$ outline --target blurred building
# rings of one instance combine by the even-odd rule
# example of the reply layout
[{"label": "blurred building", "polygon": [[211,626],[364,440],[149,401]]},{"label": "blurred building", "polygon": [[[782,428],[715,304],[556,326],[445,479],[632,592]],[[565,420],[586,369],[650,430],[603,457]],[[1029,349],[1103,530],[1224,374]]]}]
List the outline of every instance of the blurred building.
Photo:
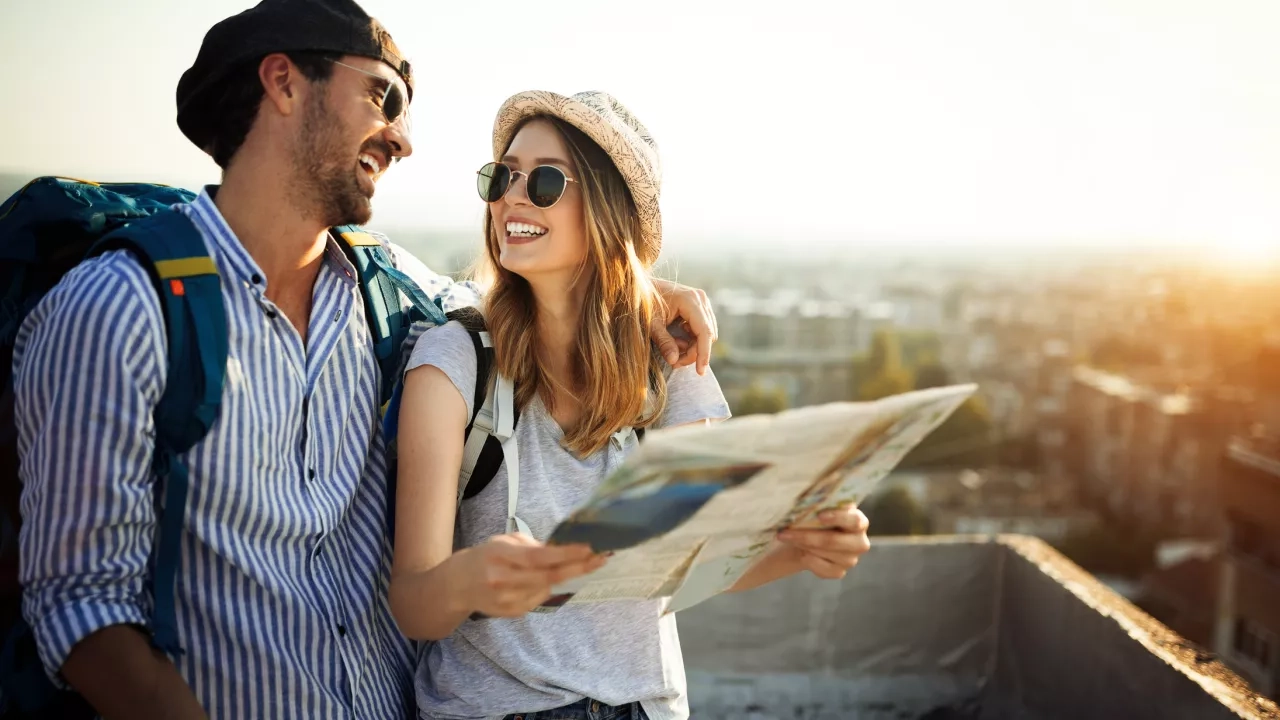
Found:
[{"label": "blurred building", "polygon": [[715,374],[731,407],[737,407],[743,396],[752,388],[765,391],[780,391],[785,398],[787,407],[796,407],[852,399],[854,392],[854,365],[852,355],[840,350],[814,351],[780,349],[728,349],[714,360]]},{"label": "blurred building", "polygon": [[849,302],[814,299],[799,291],[780,290],[764,297],[748,290],[725,289],[713,296],[719,326],[720,342],[732,350],[783,350],[798,354],[802,352],[843,352],[850,358],[862,348],[861,311]]},{"label": "blurred building", "polygon": [[1074,368],[1067,398],[1067,447],[1064,456],[1068,470],[1079,480],[1086,495],[1105,505],[1118,517],[1129,518],[1162,534],[1216,538],[1221,520],[1221,506],[1218,499],[1220,458],[1231,434],[1240,430],[1254,401],[1251,392],[1229,388],[1207,388],[1195,393],[1188,388],[1162,389],[1139,383],[1128,377],[1082,366]]},{"label": "blurred building", "polygon": [[1020,534],[1033,536],[1058,545],[1070,535],[1086,532],[1097,524],[1097,517],[1079,506],[1074,499],[1069,485],[1031,471],[997,468],[980,471],[968,470],[949,474],[947,479],[934,483],[927,512],[930,518],[932,532],[940,534]]},{"label": "blurred building", "polygon": [[1280,433],[1259,426],[1251,436],[1234,439],[1229,446],[1221,475],[1225,515],[1224,552],[1220,569],[1214,646],[1217,651],[1263,694],[1275,694],[1280,688]]}]

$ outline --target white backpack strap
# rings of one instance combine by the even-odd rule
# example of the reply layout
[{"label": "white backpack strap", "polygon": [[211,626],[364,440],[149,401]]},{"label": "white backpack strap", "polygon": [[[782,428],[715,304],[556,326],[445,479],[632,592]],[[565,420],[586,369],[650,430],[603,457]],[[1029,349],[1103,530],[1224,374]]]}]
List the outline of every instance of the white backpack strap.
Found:
[{"label": "white backpack strap", "polygon": [[[472,429],[467,438],[459,478],[457,499],[460,508],[465,490],[487,440],[493,433],[496,426],[495,391],[496,372],[491,371],[484,402],[476,416]],[[481,332],[480,337],[485,348],[493,346],[488,332]]]},{"label": "white backpack strap", "polygon": [[519,532],[532,537],[532,532],[526,523],[516,515],[518,503],[519,485],[519,472],[518,439],[514,435],[503,443],[504,463],[507,470],[508,488],[508,511],[507,532]]},{"label": "white backpack strap", "polygon": [[627,439],[634,434],[634,428],[627,426],[622,428],[611,436],[612,441],[616,444],[616,447],[620,450],[625,448]]},{"label": "white backpack strap", "polygon": [[495,371],[493,373],[496,377],[496,389],[494,393],[496,400],[496,414],[495,412],[493,434],[504,442],[513,435],[516,416],[514,405],[514,384],[508,379]]},{"label": "white backpack strap", "polygon": [[518,440],[514,433],[515,414],[514,403],[514,385],[507,377],[496,374],[496,384],[494,392],[497,410],[493,435],[501,440],[508,485],[508,511],[507,532],[520,532],[532,537],[532,533],[527,524],[516,515],[518,505],[519,487],[519,461]]}]

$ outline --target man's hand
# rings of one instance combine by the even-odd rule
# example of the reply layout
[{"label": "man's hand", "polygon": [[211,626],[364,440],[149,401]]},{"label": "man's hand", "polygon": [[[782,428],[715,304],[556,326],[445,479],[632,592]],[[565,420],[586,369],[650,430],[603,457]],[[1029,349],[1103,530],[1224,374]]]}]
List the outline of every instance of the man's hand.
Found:
[{"label": "man's hand", "polygon": [[663,299],[666,307],[666,315],[655,315],[650,329],[651,337],[658,345],[663,356],[673,368],[686,366],[696,361],[697,372],[702,375],[709,364],[712,344],[718,339],[718,331],[715,317],[708,297],[703,290],[689,287],[665,280],[654,280],[654,285]]},{"label": "man's hand", "polygon": [[840,579],[857,564],[862,555],[870,549],[870,541],[868,535],[869,522],[865,515],[852,504],[820,513],[817,519],[821,526],[817,528],[790,528],[778,534],[778,539],[797,551],[797,558],[800,564],[818,577],[826,579]]}]

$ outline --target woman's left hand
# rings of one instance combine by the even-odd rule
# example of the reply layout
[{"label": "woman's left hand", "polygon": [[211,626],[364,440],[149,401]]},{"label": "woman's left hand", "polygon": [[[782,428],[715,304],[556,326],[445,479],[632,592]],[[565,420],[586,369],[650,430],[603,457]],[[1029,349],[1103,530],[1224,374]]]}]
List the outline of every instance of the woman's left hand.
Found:
[{"label": "woman's left hand", "polygon": [[[712,345],[718,337],[717,322],[708,297],[703,290],[689,287],[671,281],[655,279],[654,285],[666,304],[667,311],[665,315],[655,315],[650,328],[650,336],[658,345],[661,353],[673,367],[681,367],[696,361],[698,374],[703,374],[710,361]],[[683,344],[667,328],[680,320],[688,330],[693,339],[682,338]]]},{"label": "woman's left hand", "polygon": [[795,550],[800,565],[818,577],[826,579],[840,579],[857,564],[862,555],[870,549],[870,541],[868,535],[869,522],[866,516],[852,504],[820,513],[817,518],[822,527],[789,528],[778,534],[779,540]]}]

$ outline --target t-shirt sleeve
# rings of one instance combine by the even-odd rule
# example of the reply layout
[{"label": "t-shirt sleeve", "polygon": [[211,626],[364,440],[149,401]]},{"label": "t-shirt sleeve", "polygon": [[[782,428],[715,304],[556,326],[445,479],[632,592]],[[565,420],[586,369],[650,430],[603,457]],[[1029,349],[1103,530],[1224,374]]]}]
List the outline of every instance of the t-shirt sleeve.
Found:
[{"label": "t-shirt sleeve", "polygon": [[468,419],[474,414],[474,397],[477,371],[478,367],[475,348],[470,335],[459,323],[452,321],[442,326],[429,328],[416,341],[406,368],[406,372],[424,365],[431,365],[444,372],[461,394],[466,404]]},{"label": "t-shirt sleeve", "polygon": [[671,370],[667,380],[667,403],[661,418],[655,423],[654,428],[671,427],[706,420],[723,420],[731,417],[731,412],[714,372],[708,367],[706,374],[699,377],[694,366],[691,365]]}]

